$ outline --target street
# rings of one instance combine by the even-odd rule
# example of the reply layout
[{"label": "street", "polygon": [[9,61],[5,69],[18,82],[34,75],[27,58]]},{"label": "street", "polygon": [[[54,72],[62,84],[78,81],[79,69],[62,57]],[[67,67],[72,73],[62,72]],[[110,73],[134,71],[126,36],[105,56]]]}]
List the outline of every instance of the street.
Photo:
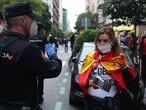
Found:
[{"label": "street", "polygon": [[[79,0],[53,0],[0,0],[0,67],[0,85],[1,89],[0,94],[0,110],[15,109],[32,109],[55,110],[80,110],[89,109],[93,110],[98,109],[114,109],[126,110],[127,108],[131,110],[146,110],[146,69],[144,65],[146,65],[146,0]],[[47,78],[44,81],[44,89],[43,86],[43,78]],[[84,45],[86,41],[89,45]],[[56,57],[56,53],[59,58]],[[49,56],[51,58],[45,58]],[[69,44],[67,48],[67,43]],[[86,105],[84,109],[84,104]]]},{"label": "street", "polygon": [[44,91],[44,101],[41,106],[42,106],[43,110],[82,110],[78,107],[76,107],[69,105],[69,96],[70,84],[70,80],[71,74],[70,76],[68,65],[68,61],[70,57],[71,53],[70,48],[69,47],[69,52],[67,53],[64,52],[64,46],[61,46],[60,44],[58,51],[58,57],[62,60],[63,64],[63,66],[61,74],[60,73],[59,77],[51,79],[47,79],[45,80]]},{"label": "street", "polygon": [[[76,106],[71,106],[69,103],[69,96],[70,84],[70,80],[71,74],[70,76],[68,65],[68,61],[70,57],[71,53],[70,49],[69,47],[69,52],[67,53],[64,52],[64,46],[61,46],[60,44],[58,51],[58,56],[61,60],[62,58],[63,66],[62,71],[60,75],[59,76],[59,77],[51,79],[45,79],[44,92],[44,101],[41,106],[42,106],[43,110],[83,110],[83,107],[78,107],[80,106],[74,107]],[[144,102],[146,105],[146,96],[145,94]],[[144,110],[143,108],[142,110]],[[145,93],[146,95],[146,92]]]}]

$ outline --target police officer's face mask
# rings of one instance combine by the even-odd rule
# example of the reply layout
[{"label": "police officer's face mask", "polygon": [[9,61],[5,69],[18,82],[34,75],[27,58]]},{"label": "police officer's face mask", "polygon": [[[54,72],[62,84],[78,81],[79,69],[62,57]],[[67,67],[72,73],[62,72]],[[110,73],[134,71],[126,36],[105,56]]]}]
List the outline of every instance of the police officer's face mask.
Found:
[{"label": "police officer's face mask", "polygon": [[36,35],[38,30],[38,26],[35,20],[32,21],[34,22],[32,22],[29,34],[29,37]]}]

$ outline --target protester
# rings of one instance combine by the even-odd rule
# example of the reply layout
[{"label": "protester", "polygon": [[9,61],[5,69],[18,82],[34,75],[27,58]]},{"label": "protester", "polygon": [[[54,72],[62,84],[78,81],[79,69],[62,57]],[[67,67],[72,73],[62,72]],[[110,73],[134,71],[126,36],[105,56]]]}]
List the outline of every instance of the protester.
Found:
[{"label": "protester", "polygon": [[[132,104],[131,102],[132,98],[128,92],[127,93],[128,89],[126,88],[126,84],[130,81],[136,77],[135,69],[126,64],[126,58],[124,54],[123,55],[122,50],[115,36],[113,29],[109,27],[104,27],[98,32],[96,37],[95,40],[95,47],[96,45],[95,51],[92,52],[88,54],[83,62],[83,65],[80,72],[79,85],[81,88],[84,94],[85,98],[85,110],[113,110],[132,110]],[[117,98],[115,97],[124,92],[124,97],[121,97],[125,100],[123,102],[119,99],[115,99]]]},{"label": "protester", "polygon": [[[42,110],[39,106],[37,98],[38,96],[38,91],[37,78],[39,77],[48,78],[52,78],[56,77],[60,74],[62,67],[62,61],[59,59],[57,57],[54,53],[50,53],[53,51],[49,51],[50,56],[47,59],[39,47],[29,42],[28,37],[35,35],[37,32],[37,25],[35,20],[36,14],[32,12],[32,11],[31,7],[29,3],[18,3],[13,5],[6,8],[6,11],[5,16],[7,21],[9,32],[7,35],[0,39],[0,45],[1,49],[0,54],[0,74],[0,88],[1,86],[0,95],[0,110]],[[52,50],[56,49],[52,47],[51,50]]]}]

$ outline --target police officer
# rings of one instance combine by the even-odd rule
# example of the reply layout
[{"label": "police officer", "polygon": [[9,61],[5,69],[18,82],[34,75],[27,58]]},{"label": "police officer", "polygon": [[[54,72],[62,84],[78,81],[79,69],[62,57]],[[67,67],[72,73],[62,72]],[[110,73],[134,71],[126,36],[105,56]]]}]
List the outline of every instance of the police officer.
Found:
[{"label": "police officer", "polygon": [[49,58],[46,58],[43,53],[44,52],[41,52],[40,48],[33,44],[29,42],[28,37],[31,36],[35,35],[37,31],[37,25],[34,19],[35,15],[32,11],[31,7],[29,3],[18,3],[6,8],[6,12],[5,16],[7,21],[9,32],[7,35],[0,39],[0,93],[0,110],[40,110],[40,107],[38,107],[37,92],[38,92],[37,85],[37,77],[49,78],[53,78],[56,77],[60,74],[62,67],[62,61],[54,54],[49,53]]}]

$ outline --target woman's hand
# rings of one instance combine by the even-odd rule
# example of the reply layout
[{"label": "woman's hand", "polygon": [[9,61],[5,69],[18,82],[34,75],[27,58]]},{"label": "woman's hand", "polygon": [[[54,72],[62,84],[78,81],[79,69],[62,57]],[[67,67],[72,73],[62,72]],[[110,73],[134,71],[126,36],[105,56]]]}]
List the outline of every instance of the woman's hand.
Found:
[{"label": "woman's hand", "polygon": [[94,89],[98,89],[98,88],[94,83],[92,79],[90,79],[89,82],[89,87],[93,87]]}]

